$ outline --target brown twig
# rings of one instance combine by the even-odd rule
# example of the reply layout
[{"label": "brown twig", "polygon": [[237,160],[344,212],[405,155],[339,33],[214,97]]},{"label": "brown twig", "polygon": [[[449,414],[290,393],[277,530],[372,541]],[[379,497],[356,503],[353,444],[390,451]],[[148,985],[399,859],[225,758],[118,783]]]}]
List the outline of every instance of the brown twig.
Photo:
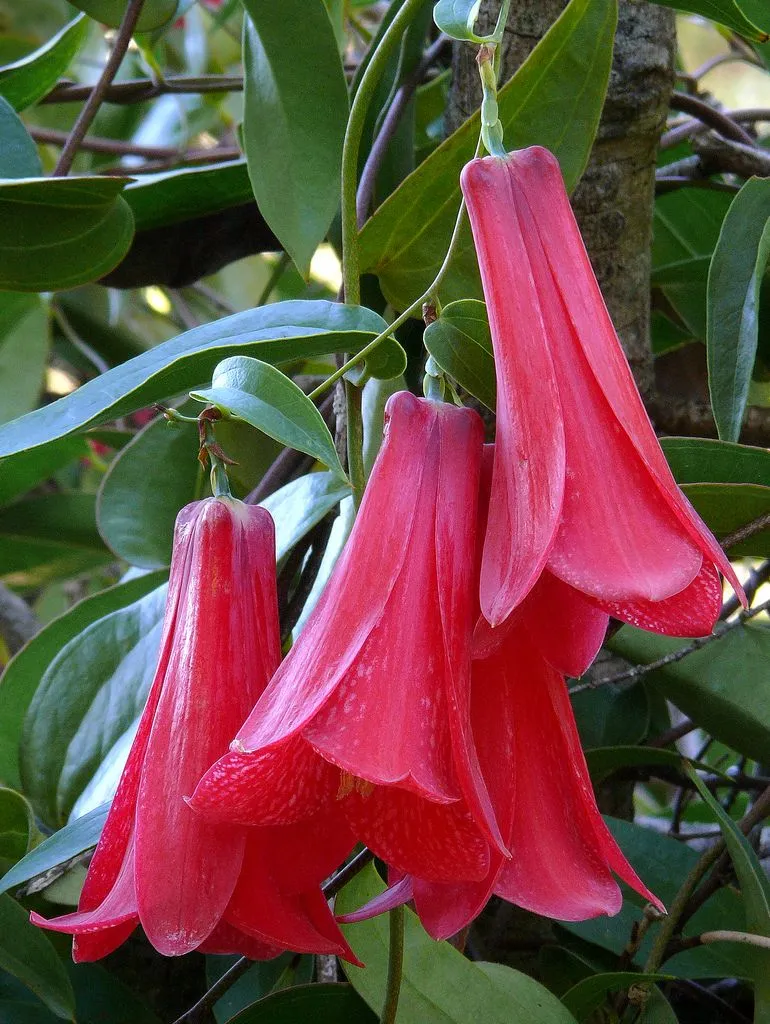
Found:
[{"label": "brown twig", "polygon": [[745,610],[735,620],[719,624],[713,633],[707,636],[694,638],[691,643],[647,664],[635,666],[617,674],[580,684],[571,688],[570,693],[574,694],[584,691],[631,680],[636,680],[652,672],[676,663],[705,646],[720,639],[733,629],[770,608],[770,600],[755,607]]},{"label": "brown twig", "polygon": [[760,516],[729,534],[721,539],[720,543],[724,550],[728,550],[734,547],[765,529],[770,527],[770,511]]},{"label": "brown twig", "polygon": [[[174,147],[138,145],[133,143],[103,137],[87,135],[80,140],[79,149],[91,152],[118,155],[130,155],[149,158],[166,158],[175,157],[180,158],[185,154]],[[69,138],[69,133],[61,130],[29,126],[27,130],[35,141],[58,146],[64,146]]]},{"label": "brown twig", "polygon": [[69,173],[82,141],[85,137],[126,54],[145,0],[128,0],[122,20],[114,39],[113,45],[98,81],[91,91],[72,129],[53,172],[54,177],[65,176]]},{"label": "brown twig", "polygon": [[[136,79],[110,84],[103,95],[103,102],[114,104],[131,104],[151,100],[165,94],[197,94],[234,92],[243,90],[243,78],[239,76],[210,75],[208,76],[170,76],[158,82],[148,79]],[[44,104],[78,102],[89,99],[95,87],[67,82],[59,82],[40,102]]]},{"label": "brown twig", "polygon": [[711,132],[701,136],[696,136],[692,141],[692,146],[700,160],[705,175],[720,173],[733,173],[745,178],[770,175],[770,153],[754,145],[748,145],[723,138]]},{"label": "brown twig", "polygon": [[686,719],[677,725],[670,728],[659,735],[647,741],[646,745],[655,748],[663,748],[678,740],[698,728],[697,724],[688,719]]},{"label": "brown twig", "polygon": [[[747,600],[751,602],[759,588],[762,584],[770,580],[770,559],[763,561],[756,569],[751,570],[749,577],[743,586]],[[727,619],[741,607],[741,601],[734,593],[723,603],[720,619]]]},{"label": "brown twig", "polygon": [[[240,158],[242,153],[239,147],[220,145],[215,147],[180,152],[176,151],[174,156],[162,160],[150,161],[130,168],[130,176],[136,176],[153,173],[175,168],[183,164],[198,166],[228,161]],[[112,175],[121,175],[126,173],[126,168],[120,165],[107,168],[102,173]]]},{"label": "brown twig", "polygon": [[412,74],[405,79],[397,91],[383,120],[379,131],[373,142],[360,178],[357,195],[357,209],[358,227],[362,227],[369,214],[377,176],[388,148],[408,104],[428,70],[449,40],[442,34],[428,49],[419,65]]},{"label": "brown twig", "polygon": [[670,105],[672,109],[688,114],[707,125],[725,138],[753,147],[756,141],[736,122],[728,115],[717,109],[696,96],[676,91],[672,94]]}]

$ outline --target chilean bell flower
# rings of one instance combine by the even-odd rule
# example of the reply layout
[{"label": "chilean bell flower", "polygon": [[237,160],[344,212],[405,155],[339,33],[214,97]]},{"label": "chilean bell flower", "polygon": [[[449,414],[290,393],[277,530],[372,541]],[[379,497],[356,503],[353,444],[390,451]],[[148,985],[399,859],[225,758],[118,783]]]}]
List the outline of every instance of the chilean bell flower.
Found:
[{"label": "chilean bell flower", "polygon": [[[619,849],[598,811],[563,675],[553,664],[586,665],[592,660],[605,635],[585,614],[569,619],[574,607],[545,604],[559,598],[561,583],[556,578],[539,581],[487,647],[486,653],[472,662],[471,721],[482,773],[509,857],[491,848],[489,871],[483,880],[443,884],[391,870],[389,889],[361,909],[340,919],[349,922],[365,919],[411,899],[427,931],[436,939],[448,938],[473,921],[493,894],[541,915],[562,920],[580,920],[620,911],[622,896],[613,873],[658,907],[663,906],[641,882]],[[484,448],[480,485],[480,536],[490,513],[493,445]]]},{"label": "chilean bell flower", "polygon": [[473,159],[462,171],[461,183],[471,223],[488,311],[497,375],[497,427],[490,516],[484,546],[480,588],[482,614],[492,628],[501,625],[548,570],[543,588],[554,588],[586,618],[599,611],[650,630],[682,636],[709,634],[721,608],[720,570],[740,594],[740,586],[722,550],[675,483],[648,418],[606,308],[568,200],[557,161],[546,149],[534,147],[502,156]]},{"label": "chilean bell flower", "polygon": [[352,955],[335,923],[319,885],[352,848],[353,840],[343,821],[332,815],[288,829],[248,829],[206,821],[193,812],[186,802],[206,768],[227,749],[228,741],[264,688],[281,657],[276,593],[274,526],[268,512],[223,495],[190,504],[180,511],[176,524],[169,586],[158,664],[143,714],[100,840],[90,864],[77,911],[49,921],[33,913],[32,922],[44,928],[74,934],[73,957],[77,962],[97,959],[117,948],[140,923],[153,946],[164,955],[181,955],[194,949],[212,953],[239,952],[253,959],[271,958],[284,949]]},{"label": "chilean bell flower", "polygon": [[544,660],[522,626],[510,631],[488,658],[473,662],[472,719],[482,770],[509,858],[490,850],[490,870],[482,881],[442,884],[395,872],[388,890],[360,910],[341,918],[348,922],[364,919],[411,899],[427,931],[436,939],[450,938],[476,918],[492,894],[543,916],[571,921],[618,913],[623,898],[614,874],[662,910],[662,905],[635,874],[609,832],[597,808],[563,677]]},{"label": "chilean bell flower", "polygon": [[475,537],[483,428],[477,413],[398,392],[388,400],[384,438],[350,538],[319,601],[296,642],[231,745],[229,752],[206,773],[193,796],[192,807],[217,819],[248,824],[275,825],[299,822],[331,803],[341,809],[357,839],[396,868],[430,880],[483,879],[489,871],[490,851],[504,849],[480,772],[470,726],[470,644],[476,602]]}]

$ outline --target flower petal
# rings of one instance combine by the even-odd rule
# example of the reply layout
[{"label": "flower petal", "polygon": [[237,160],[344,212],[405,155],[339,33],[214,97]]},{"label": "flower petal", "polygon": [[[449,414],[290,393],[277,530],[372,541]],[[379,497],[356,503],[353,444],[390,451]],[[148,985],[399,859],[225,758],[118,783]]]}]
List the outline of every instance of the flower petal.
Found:
[{"label": "flower petal", "polygon": [[481,575],[481,611],[493,627],[503,622],[531,588],[544,566],[559,523],[565,481],[565,442],[560,411],[560,401],[552,360],[544,340],[546,332],[523,241],[510,176],[504,161],[490,157],[471,161],[462,171],[461,184],[468,210],[486,298],[495,355],[497,386],[497,429],[490,515],[486,534]]},{"label": "flower petal", "polygon": [[704,560],[701,570],[692,582],[680,593],[658,602],[641,601],[631,602],[596,602],[599,607],[614,617],[630,624],[656,633],[678,637],[699,637],[709,635],[720,615],[722,604],[722,585],[718,571],[712,562]]},{"label": "flower petal", "polygon": [[740,597],[743,591],[728,560],[712,535],[675,483],[645,410],[608,313],[565,191],[558,163],[553,155],[540,146],[512,153],[508,159],[515,168],[515,175],[546,254],[554,280],[586,360],[617,421],[652,475],[661,494],[692,540],[728,579]]},{"label": "flower petal", "polygon": [[73,959],[77,962],[88,962],[99,959],[116,949],[131,933],[139,922],[134,885],[134,844],[129,836],[128,850],[110,890],[94,909],[78,911],[49,920],[33,911],[30,915],[31,922],[42,928],[74,935],[77,939],[73,946]]},{"label": "flower petal", "polygon": [[414,891],[413,880],[410,875],[403,875],[398,881],[390,885],[381,893],[356,910],[343,915],[338,915],[337,920],[342,923],[354,923],[370,919],[403,905],[413,899]]},{"label": "flower petal", "polygon": [[[527,203],[528,195],[519,190],[516,199],[559,389],[566,442],[567,475],[560,527],[548,560],[548,569],[575,588],[603,600],[660,600],[680,591],[697,575],[703,556],[664,498],[594,377],[570,319],[567,297],[556,289],[552,262],[546,257],[533,214]],[[580,281],[575,279],[572,287],[579,289]]]},{"label": "flower petal", "polygon": [[284,952],[283,948],[242,932],[229,922],[222,920],[217,925],[212,933],[197,948],[197,952],[208,954],[221,955],[235,954],[246,957],[250,960],[261,961],[272,959]]},{"label": "flower petal", "polygon": [[482,659],[492,654],[514,628],[524,628],[537,648],[550,665],[561,673],[573,677],[581,676],[594,660],[604,640],[611,612],[605,606],[593,601],[549,572],[545,570],[522,604],[503,624],[494,629],[481,617],[477,623],[474,634],[474,658]]},{"label": "flower petal", "polygon": [[[403,391],[393,396],[388,403],[385,438],[351,534],[333,574],[299,638],[236,737],[244,751],[264,750],[297,734],[323,707],[355,660],[379,620],[398,579],[409,549],[403,539],[409,536],[416,511],[415,494],[421,483],[421,461],[414,456],[416,438],[430,436],[434,415],[429,404]],[[392,418],[400,421],[399,429],[390,430]],[[390,496],[387,505],[382,500],[383,490]],[[375,578],[378,586],[369,586]]]},{"label": "flower petal", "polygon": [[[275,593],[259,576],[274,568],[274,538],[271,520],[264,510],[217,498],[200,504],[192,535],[187,540],[190,556],[165,677],[148,744],[137,799],[136,822],[136,883],[140,920],[151,944],[164,955],[180,955],[199,946],[211,933],[227,907],[240,870],[245,841],[243,830],[206,821],[192,811],[185,801],[208,766],[227,749],[227,743],[258,696],[279,659],[277,613],[272,605],[266,607],[264,595]],[[233,656],[234,641],[239,644],[238,657]]]},{"label": "flower petal", "polygon": [[337,954],[357,964],[358,962],[337,925],[317,880],[305,890],[296,889],[294,879],[290,890],[285,889],[286,877],[291,875],[292,858],[301,858],[305,849],[297,844],[297,840],[311,841],[309,828],[282,836],[283,828],[256,829],[250,833],[240,879],[226,912],[226,919],[240,930],[298,952]]},{"label": "flower petal", "polygon": [[324,761],[302,738],[292,737],[263,753],[243,752],[237,739],[231,746],[231,750],[217,761],[202,777],[190,801],[190,806],[210,820],[231,822],[248,825],[287,825],[314,815],[336,798],[340,783],[340,769]]},{"label": "flower petal", "polygon": [[485,877],[489,867],[489,847],[464,804],[437,805],[402,789],[375,787],[372,792],[363,794],[354,789],[341,804],[355,835],[379,857],[397,870],[433,881],[475,880]]},{"label": "flower petal", "polygon": [[504,837],[509,840],[512,858],[504,861],[494,887],[498,895],[536,913],[563,920],[581,920],[604,913],[617,913],[623,900],[610,868],[649,898],[648,893],[610,837],[596,807],[563,678],[545,662],[522,631],[513,631],[492,658],[474,664],[474,732],[487,737],[482,763]]}]

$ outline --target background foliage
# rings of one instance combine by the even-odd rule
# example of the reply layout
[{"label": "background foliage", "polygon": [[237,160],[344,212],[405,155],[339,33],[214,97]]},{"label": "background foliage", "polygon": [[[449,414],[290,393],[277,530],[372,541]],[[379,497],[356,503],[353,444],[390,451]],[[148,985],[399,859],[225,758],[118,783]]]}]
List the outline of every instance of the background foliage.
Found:
[{"label": "background foliage", "polygon": [[[168,1022],[201,998],[231,962],[192,954],[180,962],[163,962],[139,936],[100,965],[71,965],[68,940],[28,925],[29,908],[51,915],[74,904],[145,698],[156,659],[174,517],[183,504],[207,493],[194,425],[157,416],[156,402],[195,416],[205,401],[227,414],[216,435],[231,458],[234,491],[266,505],[276,518],[284,638],[300,627],[350,529],[350,490],[335,445],[332,399],[306,397],[337,368],[337,357],[360,350],[420,297],[443,263],[459,203],[459,171],[475,152],[479,115],[448,132],[453,42],[437,30],[427,1],[405,31],[372,100],[359,154],[362,303],[340,306],[339,180],[348,110],[368,60],[401,4],[362,0],[144,0],[134,36],[109,83],[104,65],[118,50],[128,5],[117,0],[0,2],[0,665],[0,1022]],[[629,895],[619,916],[571,925],[493,907],[456,945],[433,943],[407,910],[405,977],[397,1020],[406,1024],[530,1021],[770,1021],[770,926],[765,819],[770,812],[770,634],[766,610],[770,560],[770,154],[770,17],[765,0],[666,0],[678,13],[677,81],[658,156],[650,293],[658,394],[650,410],[684,407],[678,434],[663,443],[674,474],[701,515],[737,560],[754,604],[746,615],[728,598],[715,638],[687,643],[623,627],[608,640],[605,662],[573,688],[573,700],[595,785],[613,831],[637,871],[676,914],[661,925]],[[610,74],[616,0],[571,0],[523,66],[499,91],[500,116],[509,148],[539,143],[555,151],[571,189],[587,165]],[[386,917],[346,928],[364,970],[292,955],[252,966],[192,1019],[268,1024],[298,1020],[364,1022],[376,1019],[383,1002],[389,948]],[[423,333],[428,352],[480,409],[495,410],[494,363],[470,234],[464,227],[441,285],[441,314]],[[406,316],[399,332],[370,353],[362,370],[365,464],[374,461],[387,395],[422,379],[422,323]],[[471,37],[477,4],[441,0],[437,21],[450,36]],[[339,893],[342,907],[356,907],[384,886],[371,866]],[[725,931],[760,937],[752,945],[725,940]]]}]

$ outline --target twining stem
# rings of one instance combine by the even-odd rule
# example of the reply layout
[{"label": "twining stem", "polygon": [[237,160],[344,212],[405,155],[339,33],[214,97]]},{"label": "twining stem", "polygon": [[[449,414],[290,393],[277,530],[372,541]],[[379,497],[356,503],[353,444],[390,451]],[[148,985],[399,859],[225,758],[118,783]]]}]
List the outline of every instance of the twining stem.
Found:
[{"label": "twining stem", "polygon": [[452,234],[444,260],[436,276],[428,288],[387,327],[360,351],[350,358],[309,394],[310,399],[315,399],[331,387],[349,371],[369,355],[411,317],[420,312],[425,303],[434,300],[448,270],[458,243],[464,219],[465,205],[463,200],[460,205]]},{"label": "twining stem", "polygon": [[405,913],[403,906],[398,906],[389,912],[389,956],[385,1000],[380,1020],[382,1024],[395,1024],[401,988],[403,970]]},{"label": "twining stem", "polygon": [[352,486],[355,509],[359,509],[366,483],[366,475],[363,457],[363,429],[362,390],[347,380],[345,386],[345,394],[347,418],[346,444],[347,448],[348,474]]},{"label": "twining stem", "polygon": [[360,300],[360,267],[358,229],[356,205],[358,160],[367,113],[377,87],[389,60],[407,27],[427,0],[404,0],[403,4],[383,35],[365,70],[352,103],[343,145],[341,181],[342,275],[345,301],[350,304],[358,304]]},{"label": "twining stem", "polygon": [[719,842],[704,852],[689,873],[678,892],[668,912],[668,916],[664,918],[658,931],[643,970],[645,974],[656,973],[665,959],[667,948],[678,927],[682,914],[690,898],[701,881],[719,858],[724,848],[723,843]]},{"label": "twining stem", "polygon": [[267,303],[270,295],[277,285],[284,273],[288,268],[291,261],[287,253],[283,251],[271,271],[268,279],[257,301],[256,305],[261,306]]},{"label": "twining stem", "polygon": [[53,176],[65,176],[69,173],[81,143],[88,131],[120,66],[127,51],[145,0],[128,0],[124,14],[110,53],[97,83],[91,92],[74,125],[53,172]]}]

